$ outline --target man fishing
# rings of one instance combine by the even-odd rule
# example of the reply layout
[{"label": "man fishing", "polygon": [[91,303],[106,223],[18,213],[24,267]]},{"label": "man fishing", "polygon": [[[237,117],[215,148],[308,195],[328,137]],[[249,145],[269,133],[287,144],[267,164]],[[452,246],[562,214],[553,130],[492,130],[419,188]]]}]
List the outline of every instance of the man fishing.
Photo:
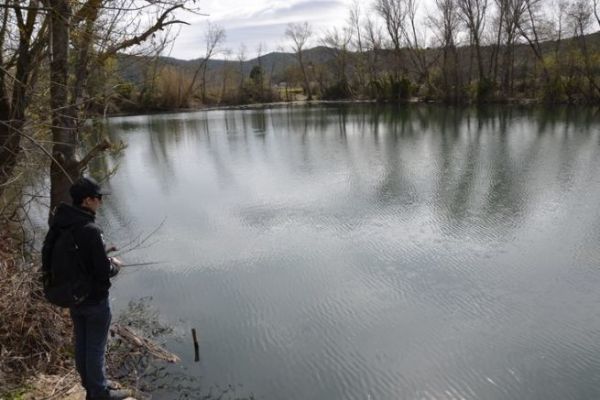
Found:
[{"label": "man fishing", "polygon": [[111,284],[109,279],[118,273],[121,266],[120,261],[115,258],[108,257],[107,252],[117,250],[114,248],[106,249],[100,228],[95,222],[96,213],[102,204],[103,195],[107,194],[93,179],[84,177],[75,182],[70,189],[72,206],[63,203],[58,208],[52,220],[50,229],[45,239],[42,254],[43,268],[47,270],[71,256],[67,254],[60,254],[60,246],[55,246],[58,237],[68,231],[73,237],[78,256],[78,260],[86,274],[86,289],[74,305],[69,306],[74,328],[75,344],[75,364],[86,392],[86,400],[118,400],[132,396],[129,390],[119,390],[116,384],[106,379],[105,364],[105,353],[111,317],[108,295]]}]

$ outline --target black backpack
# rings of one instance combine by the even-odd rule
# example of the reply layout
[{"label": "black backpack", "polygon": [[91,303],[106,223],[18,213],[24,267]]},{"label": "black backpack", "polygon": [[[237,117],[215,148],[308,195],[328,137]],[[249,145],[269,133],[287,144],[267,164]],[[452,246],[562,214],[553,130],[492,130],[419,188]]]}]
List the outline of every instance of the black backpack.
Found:
[{"label": "black backpack", "polygon": [[82,261],[79,247],[76,242],[73,231],[75,227],[71,227],[64,229],[59,229],[49,238],[50,242],[45,244],[45,246],[50,246],[51,251],[48,258],[43,261],[49,265],[43,265],[43,276],[42,280],[45,298],[51,303],[64,308],[75,306],[82,303],[89,295],[91,291],[91,276]]}]

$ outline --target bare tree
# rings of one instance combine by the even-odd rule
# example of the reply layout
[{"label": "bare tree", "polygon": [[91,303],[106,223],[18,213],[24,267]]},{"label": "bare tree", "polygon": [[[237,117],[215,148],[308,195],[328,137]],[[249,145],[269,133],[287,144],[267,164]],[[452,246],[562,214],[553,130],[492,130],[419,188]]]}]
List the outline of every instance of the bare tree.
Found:
[{"label": "bare tree", "polygon": [[600,2],[599,0],[593,0],[593,9],[595,18],[600,28],[600,13],[598,9],[599,8],[600,8],[599,4]]},{"label": "bare tree", "polygon": [[266,47],[264,43],[262,42],[261,42],[257,45],[256,50],[256,55],[257,63],[262,69],[262,59],[263,53]]},{"label": "bare tree", "polygon": [[269,76],[267,86],[270,92],[272,92],[273,82],[274,73],[276,66],[276,59],[274,58],[271,62],[271,64],[269,72]]},{"label": "bare tree", "polygon": [[567,15],[570,20],[571,26],[576,37],[581,37],[588,33],[588,31],[592,24],[592,16],[594,12],[593,6],[586,0],[574,0],[569,6],[567,11]]},{"label": "bare tree", "polygon": [[335,27],[328,31],[327,31],[321,41],[323,45],[332,50],[334,54],[334,60],[336,80],[340,90],[339,95],[346,97],[351,95],[351,90],[347,76],[348,70],[349,52],[349,48],[352,38],[352,31],[350,28],[346,27],[339,29]]},{"label": "bare tree", "polygon": [[409,55],[412,63],[418,75],[418,82],[429,82],[429,71],[432,64],[435,60],[428,62],[425,51],[423,51],[421,44],[423,40],[417,32],[417,25],[423,26],[417,22],[417,13],[418,9],[416,0],[406,0],[406,16],[408,24],[405,24],[403,28],[403,32],[409,51]]},{"label": "bare tree", "polygon": [[292,49],[300,65],[300,69],[302,72],[302,77],[304,81],[304,90],[306,91],[307,99],[312,101],[312,94],[310,88],[310,81],[308,75],[307,66],[304,57],[304,53],[307,44],[313,33],[312,28],[308,22],[305,22],[301,24],[294,23],[288,24],[287,28],[285,31],[285,36],[289,38],[292,42]]},{"label": "bare tree", "polygon": [[525,39],[542,68],[543,78],[546,83],[550,81],[550,74],[544,60],[541,43],[543,39],[540,34],[539,24],[543,22],[542,10],[543,0],[523,0],[525,9],[524,16],[517,26],[520,35]]},{"label": "bare tree", "polygon": [[485,80],[486,76],[483,64],[483,58],[481,50],[482,38],[485,22],[486,12],[488,5],[488,0],[457,0],[456,3],[459,11],[459,15],[465,24],[469,32],[472,47],[475,47],[478,70],[478,75],[480,82]]},{"label": "bare tree", "polygon": [[404,35],[404,26],[407,13],[407,9],[406,0],[376,0],[374,6],[376,11],[384,21],[386,30],[393,46],[397,64],[396,68],[401,69],[404,74],[406,72],[406,68],[403,63],[401,48],[402,48],[402,39]]},{"label": "bare tree", "polygon": [[[560,48],[564,30],[563,28],[565,17],[569,3],[569,0],[558,0],[556,3],[555,12],[555,16],[554,18],[556,27],[555,30],[554,43],[555,41],[554,52],[554,56],[558,61]],[[520,2],[524,2],[523,0]]]},{"label": "bare tree", "polygon": [[[515,45],[518,33],[518,28],[526,11],[525,0],[496,0],[496,4],[498,9],[498,29],[497,44],[499,45],[503,38],[502,74],[501,85],[504,92],[510,95],[513,89],[514,72],[514,57]],[[496,79],[499,62],[494,60],[490,63],[493,65],[493,78]]]},{"label": "bare tree", "polygon": [[44,50],[47,44],[47,37],[49,17],[38,0],[31,0],[25,5],[20,1],[6,1],[2,14],[2,26],[0,30],[0,195],[11,177],[21,150],[21,141],[25,124],[26,112],[30,104],[33,87],[32,83],[36,80]]},{"label": "bare tree", "polygon": [[292,49],[300,66],[303,77],[305,89],[308,101],[312,100],[312,96],[306,63],[304,59],[305,48],[313,33],[310,25],[308,22],[301,23],[289,23],[284,35],[292,41]]},{"label": "bare tree", "polygon": [[239,92],[239,96],[241,99],[245,78],[244,65],[246,61],[246,53],[247,49],[244,43],[242,43],[239,48],[237,56],[239,67],[239,71],[240,79],[238,91]]},{"label": "bare tree", "polygon": [[258,82],[255,82],[258,84],[259,88],[260,99],[264,99],[265,98],[264,83],[264,69],[262,63],[262,57],[266,46],[261,42],[258,45],[256,50],[257,54],[257,64],[260,70],[261,74],[258,74]]},{"label": "bare tree", "polygon": [[348,19],[348,24],[352,32],[352,35],[354,39],[354,46],[359,53],[363,53],[363,44],[362,19],[362,11],[360,7],[360,2],[357,0],[353,0],[352,4],[350,5]]},{"label": "bare tree", "polygon": [[376,81],[378,77],[378,69],[379,55],[383,47],[383,35],[382,30],[372,18],[367,18],[364,25],[365,37],[365,42],[367,58],[367,68],[369,76],[369,82],[372,86]]},{"label": "bare tree", "polygon": [[[51,214],[59,202],[68,200],[68,189],[71,183],[80,176],[87,165],[98,153],[108,148],[110,144],[107,140],[101,141],[82,158],[77,157],[80,123],[84,116],[80,115],[82,95],[91,61],[90,54],[94,50],[92,42],[93,37],[92,33],[100,15],[102,9],[113,9],[115,2],[104,3],[99,0],[90,0],[77,4],[78,8],[73,12],[71,0],[47,0],[46,5],[50,8],[51,28],[50,91],[50,104],[52,119],[53,161],[51,165]],[[173,18],[172,14],[175,10],[184,8],[184,2],[164,1],[149,5],[156,12],[157,17],[152,24],[144,28],[139,25],[133,34],[123,37],[118,41],[111,41],[96,57],[96,62],[100,63],[116,53],[141,44],[155,33],[170,25],[183,22]],[[74,39],[75,61],[71,63],[70,49]],[[70,80],[71,66],[74,66],[74,80]],[[77,38],[73,37],[72,32],[78,32]]]},{"label": "bare tree", "polygon": [[209,22],[206,29],[204,37],[205,43],[205,51],[204,56],[199,59],[199,63],[194,72],[191,83],[188,90],[190,94],[193,90],[199,73],[201,73],[201,98],[203,103],[206,103],[207,84],[206,79],[207,76],[208,62],[218,49],[218,47],[225,39],[226,35],[225,31],[221,26]]},{"label": "bare tree", "polygon": [[442,91],[447,99],[455,102],[460,100],[461,94],[461,83],[458,54],[456,45],[460,22],[456,5],[456,0],[435,0],[437,15],[430,16],[430,24],[435,27],[434,32],[441,46],[442,54],[442,74],[443,86]]},{"label": "bare tree", "polygon": [[229,58],[233,52],[229,49],[225,49],[222,51],[223,55],[222,78],[222,84],[221,89],[220,102],[222,102],[226,95],[227,85],[229,79],[230,73],[229,62]]},{"label": "bare tree", "polygon": [[[156,89],[157,79],[159,76],[159,58],[165,49],[167,41],[167,36],[165,36],[159,45],[150,53],[149,58],[151,61],[143,64],[143,82],[139,93],[138,100],[139,103],[145,105],[150,101],[154,102],[154,94]],[[182,87],[178,88],[180,93],[177,102],[177,107],[180,107],[182,104],[187,102]]]},{"label": "bare tree", "polygon": [[591,4],[586,0],[575,0],[568,9],[567,14],[571,27],[579,45],[583,60],[585,75],[588,81],[589,92],[588,96],[590,99],[594,97],[594,91],[600,94],[600,88],[595,80],[593,67],[587,41],[585,36],[592,23],[592,16],[594,12]]},{"label": "bare tree", "polygon": [[363,30],[362,13],[360,6],[360,2],[357,0],[353,0],[353,2],[350,6],[349,10],[348,23],[353,38],[352,43],[352,47],[356,50],[355,61],[355,74],[358,86],[361,90],[365,87],[365,77],[367,66],[365,50],[365,42]]}]

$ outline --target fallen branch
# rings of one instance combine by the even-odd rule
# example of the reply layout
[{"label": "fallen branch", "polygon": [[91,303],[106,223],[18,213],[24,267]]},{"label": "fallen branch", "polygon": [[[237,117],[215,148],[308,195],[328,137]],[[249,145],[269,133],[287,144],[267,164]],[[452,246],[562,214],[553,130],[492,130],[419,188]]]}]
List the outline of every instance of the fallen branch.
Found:
[{"label": "fallen branch", "polygon": [[157,344],[135,333],[131,328],[116,323],[111,326],[111,331],[112,335],[118,335],[131,346],[137,348],[142,348],[155,358],[172,363],[180,362],[180,358],[176,355],[166,350]]}]

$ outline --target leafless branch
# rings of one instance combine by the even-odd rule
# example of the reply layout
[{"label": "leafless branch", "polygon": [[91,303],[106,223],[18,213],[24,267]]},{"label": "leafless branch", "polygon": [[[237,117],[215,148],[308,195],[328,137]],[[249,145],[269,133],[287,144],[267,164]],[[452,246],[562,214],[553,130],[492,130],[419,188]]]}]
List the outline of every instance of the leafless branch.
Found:
[{"label": "leafless branch", "polygon": [[114,255],[120,256],[127,253],[140,248],[142,246],[155,234],[163,227],[166,221],[166,218],[164,218],[157,227],[141,239],[141,234],[137,236],[132,240],[119,248],[119,252]]},{"label": "leafless branch", "polygon": [[162,30],[168,25],[177,24],[183,24],[190,25],[186,21],[177,20],[165,21],[173,11],[183,8],[183,4],[176,4],[163,12],[154,25],[141,34],[134,36],[134,37],[112,46],[99,56],[98,61],[102,62],[111,56],[122,50],[126,49],[135,45],[139,45],[157,31]]}]

